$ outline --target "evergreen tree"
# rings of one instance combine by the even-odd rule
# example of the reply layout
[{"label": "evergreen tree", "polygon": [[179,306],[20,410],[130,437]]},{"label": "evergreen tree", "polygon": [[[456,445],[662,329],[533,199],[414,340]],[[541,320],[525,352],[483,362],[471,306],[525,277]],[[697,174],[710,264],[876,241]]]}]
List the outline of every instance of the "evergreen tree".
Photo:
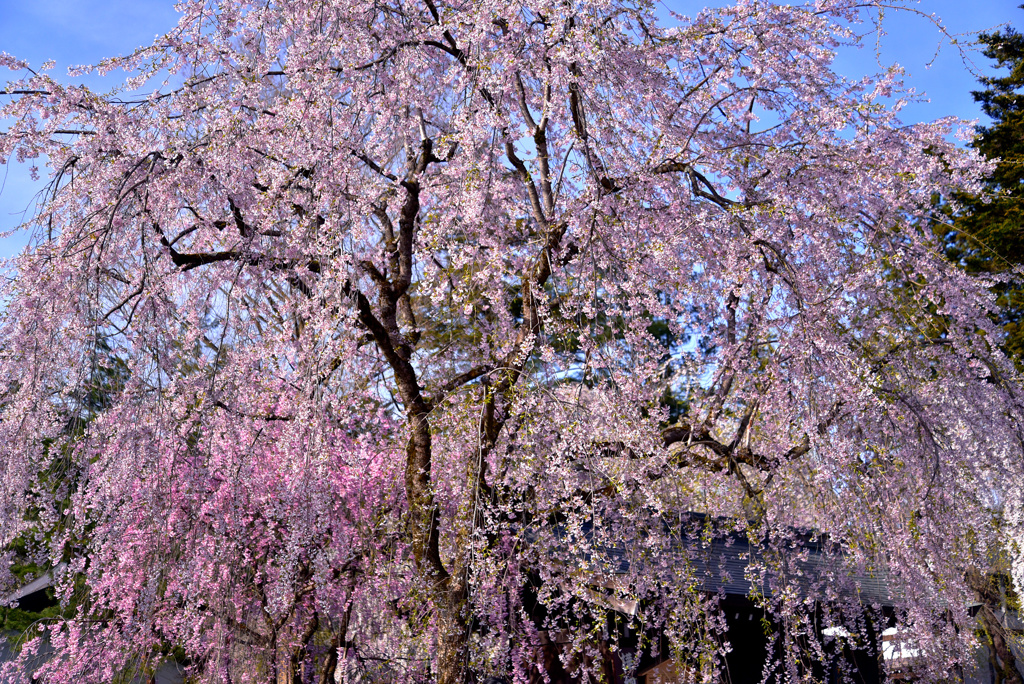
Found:
[{"label": "evergreen tree", "polygon": [[983,77],[979,80],[985,89],[971,92],[984,113],[992,120],[991,125],[978,127],[973,146],[987,158],[996,162],[995,168],[985,180],[983,192],[976,195],[957,196],[962,208],[944,234],[948,256],[969,272],[1001,274],[1008,279],[996,286],[1000,309],[998,320],[1006,332],[1005,349],[1019,364],[1024,360],[1024,273],[1019,272],[1024,260],[1024,35],[1010,27],[1002,31],[978,36],[984,56],[995,61],[995,67],[1010,70],[1008,75]]}]

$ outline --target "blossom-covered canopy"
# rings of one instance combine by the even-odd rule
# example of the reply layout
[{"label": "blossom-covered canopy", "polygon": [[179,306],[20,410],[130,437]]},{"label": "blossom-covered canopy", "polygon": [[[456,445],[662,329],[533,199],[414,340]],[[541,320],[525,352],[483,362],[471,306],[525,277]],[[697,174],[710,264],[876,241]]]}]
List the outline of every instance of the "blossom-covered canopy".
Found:
[{"label": "blossom-covered canopy", "polygon": [[[34,241],[10,266],[0,324],[0,543],[70,567],[59,584],[65,616],[40,626],[58,654],[37,673],[45,682],[101,682],[175,655],[202,681],[332,680],[336,672],[390,680],[460,682],[493,675],[521,682],[543,677],[539,646],[554,629],[570,634],[564,666],[593,670],[620,633],[609,627],[608,606],[632,602],[631,633],[666,633],[677,659],[706,681],[715,677],[729,646],[716,594],[700,590],[680,528],[694,513],[731,522],[761,549],[745,571],[779,648],[764,677],[786,682],[837,656],[820,632],[858,648],[877,646],[881,622],[896,619],[928,663],[920,677],[946,678],[971,662],[970,573],[1009,567],[1021,587],[1022,411],[1020,377],[1001,354],[985,283],[957,271],[939,253],[931,228],[936,198],[973,185],[985,166],[951,140],[959,123],[902,124],[899,70],[851,81],[833,71],[833,56],[884,3],[822,0],[787,6],[748,0],[662,25],[649,1],[182,0],[178,27],[135,53],[97,67],[126,69],[125,88],[99,95],[8,57],[0,159],[44,162],[51,181],[28,225]],[[834,551],[812,591],[799,579],[794,541],[812,529]],[[856,577],[884,576],[895,615],[858,593]],[[736,532],[708,524],[708,543]],[[628,572],[610,567],[625,548]],[[0,678],[22,677],[16,662]]]}]

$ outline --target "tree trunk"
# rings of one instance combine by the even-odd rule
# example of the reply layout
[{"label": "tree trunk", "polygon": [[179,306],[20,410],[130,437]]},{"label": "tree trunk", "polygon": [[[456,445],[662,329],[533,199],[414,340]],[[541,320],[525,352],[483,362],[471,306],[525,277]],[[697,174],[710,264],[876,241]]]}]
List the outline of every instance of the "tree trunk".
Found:
[{"label": "tree trunk", "polygon": [[466,590],[465,583],[452,577],[445,583],[446,589],[439,592],[435,602],[435,609],[437,613],[438,637],[436,665],[436,681],[440,684],[465,684],[469,681],[468,662],[468,627],[466,619]]},{"label": "tree trunk", "polygon": [[463,684],[467,681],[468,635],[466,616],[467,588],[461,572],[447,569],[440,556],[440,532],[437,506],[432,493],[430,480],[431,456],[431,439],[426,407],[420,402],[418,414],[413,414],[410,419],[412,435],[409,442],[406,475],[406,494],[409,507],[413,553],[419,572],[429,587],[437,624],[436,681],[440,684]]},{"label": "tree trunk", "polygon": [[337,671],[339,663],[339,652],[341,648],[348,649],[348,630],[352,609],[350,601],[342,617],[341,624],[333,636],[324,662],[321,668],[317,684],[335,684]]},{"label": "tree trunk", "polygon": [[988,644],[990,651],[990,659],[993,666],[995,684],[1024,684],[1024,680],[1016,666],[1015,658],[1008,643],[1006,631],[995,612],[986,604],[980,612],[981,621],[985,632],[988,637]]},{"label": "tree trunk", "polygon": [[968,584],[977,594],[982,604],[979,614],[979,620],[987,638],[990,658],[994,670],[995,684],[1024,684],[1024,680],[1017,668],[1016,661],[1008,641],[1008,631],[1003,625],[995,611],[995,606],[1001,606],[1003,599],[998,583],[1004,580],[996,576],[984,574],[974,569],[968,571],[966,576]]}]

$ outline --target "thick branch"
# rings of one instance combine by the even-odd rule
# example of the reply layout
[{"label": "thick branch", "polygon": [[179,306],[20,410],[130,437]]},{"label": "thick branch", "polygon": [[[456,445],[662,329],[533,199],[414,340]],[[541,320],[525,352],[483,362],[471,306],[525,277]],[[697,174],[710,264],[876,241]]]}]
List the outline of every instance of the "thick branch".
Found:
[{"label": "thick branch", "polygon": [[457,375],[438,387],[435,393],[434,399],[432,403],[436,405],[447,395],[466,384],[492,372],[495,368],[489,364],[482,364]]},{"label": "thick branch", "polygon": [[542,207],[536,186],[531,176],[524,163],[517,155],[513,145],[510,141],[506,141],[505,146],[506,155],[516,170],[517,174],[525,187],[529,197],[534,217],[541,225],[546,225],[547,221],[544,210]]},{"label": "thick branch", "polygon": [[[677,465],[683,466],[695,464],[716,471],[731,470],[737,465],[746,465],[759,470],[768,470],[774,460],[753,451],[743,443],[750,419],[748,415],[746,425],[741,425],[733,442],[727,445],[714,438],[706,426],[701,425],[694,428],[687,424],[682,424],[669,427],[662,431],[663,445],[667,448],[680,444],[678,452],[681,457]],[[801,457],[810,451],[810,438],[805,434],[800,442],[782,455],[779,460],[784,462]],[[714,459],[695,457],[691,447],[705,447],[715,455]]]},{"label": "thick branch", "polygon": [[402,185],[406,191],[406,199],[402,207],[399,222],[399,232],[397,237],[398,259],[398,273],[394,285],[394,295],[396,299],[406,294],[411,284],[413,267],[413,258],[415,227],[420,207],[420,186],[418,180],[404,181]]}]

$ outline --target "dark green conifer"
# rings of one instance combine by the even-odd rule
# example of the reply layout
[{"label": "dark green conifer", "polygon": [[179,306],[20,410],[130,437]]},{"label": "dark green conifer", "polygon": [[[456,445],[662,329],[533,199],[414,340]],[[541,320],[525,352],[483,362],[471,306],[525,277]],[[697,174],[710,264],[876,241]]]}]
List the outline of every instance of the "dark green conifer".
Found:
[{"label": "dark green conifer", "polygon": [[961,195],[956,198],[962,207],[953,218],[952,225],[941,230],[948,256],[971,273],[989,273],[1006,275],[1010,280],[996,285],[1000,310],[996,319],[1008,334],[1003,347],[1020,364],[1024,364],[1024,35],[1009,27],[999,32],[982,34],[978,38],[984,56],[995,61],[995,66],[1003,75],[981,77],[980,82],[984,89],[971,92],[992,123],[978,128],[972,145],[987,158],[997,163],[985,182],[983,192],[977,195]]}]

